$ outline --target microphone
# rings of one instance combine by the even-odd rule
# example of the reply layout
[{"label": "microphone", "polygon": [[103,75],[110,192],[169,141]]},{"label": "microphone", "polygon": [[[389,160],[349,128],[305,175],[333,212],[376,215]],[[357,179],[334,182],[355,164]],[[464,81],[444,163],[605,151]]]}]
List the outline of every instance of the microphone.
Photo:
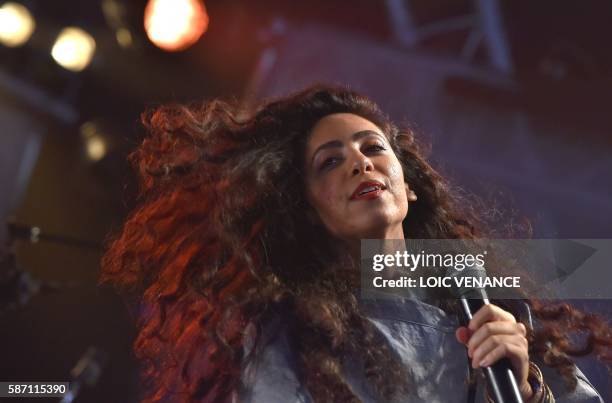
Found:
[{"label": "microphone", "polygon": [[[523,403],[517,382],[513,372],[510,360],[506,356],[488,367],[483,367],[487,382],[489,392],[491,396],[496,403]],[[490,303],[486,291],[482,288],[459,287],[458,284],[466,284],[467,282],[452,281],[454,285],[451,289],[451,293],[460,300],[461,306],[465,314],[463,326],[466,326],[476,312],[485,305]],[[478,277],[482,278],[486,277],[486,270],[481,266],[475,266],[459,271],[453,268],[447,270],[447,276],[456,278],[467,277]]]}]

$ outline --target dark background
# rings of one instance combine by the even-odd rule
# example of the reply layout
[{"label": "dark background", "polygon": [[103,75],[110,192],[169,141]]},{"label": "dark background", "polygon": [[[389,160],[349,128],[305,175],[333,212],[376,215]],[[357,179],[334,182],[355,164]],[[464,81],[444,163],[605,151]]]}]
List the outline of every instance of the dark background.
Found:
[{"label": "dark background", "polygon": [[[108,357],[96,385],[85,387],[77,402],[134,402],[137,392],[136,363],[129,348],[136,332],[124,302],[110,288],[97,286],[101,244],[108,232],[118,227],[133,203],[133,179],[124,158],[140,139],[139,114],[148,107],[169,101],[188,102],[221,96],[240,99],[247,104],[319,81],[348,84],[372,97],[400,123],[413,125],[421,139],[432,144],[432,159],[438,169],[466,191],[477,194],[499,208],[502,220],[530,220],[536,238],[612,238],[612,147],[610,107],[612,103],[612,1],[511,1],[425,0],[281,1],[205,0],[211,24],[197,44],[179,54],[162,51],[149,42],[142,27],[145,1],[113,0],[123,10],[119,19],[103,13],[103,1],[33,0],[24,1],[39,25],[29,43],[19,49],[0,47],[0,217],[22,225],[39,227],[43,234],[61,235],[81,242],[29,242],[24,231],[13,231],[15,258],[24,284],[48,284],[37,294],[1,314],[0,381],[68,381],[71,369],[92,345]],[[48,54],[53,38],[63,26],[78,25],[93,35],[98,45],[91,67],[80,73],[70,73],[57,66]],[[85,157],[83,132],[92,127],[106,140],[110,150],[102,160],[93,163]],[[597,362],[582,360],[581,366],[603,395],[612,398],[608,372]],[[114,38],[117,23],[132,30],[134,46],[122,49]],[[610,300],[575,302],[587,310],[612,315]],[[2,286],[2,300],[5,308],[12,289]],[[8,231],[2,221],[0,241],[8,242]]]}]

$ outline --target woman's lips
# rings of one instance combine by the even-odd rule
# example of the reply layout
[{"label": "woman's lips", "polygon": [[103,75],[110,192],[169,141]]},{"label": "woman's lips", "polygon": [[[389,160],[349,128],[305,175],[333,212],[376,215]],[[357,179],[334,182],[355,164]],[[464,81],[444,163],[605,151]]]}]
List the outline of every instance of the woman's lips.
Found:
[{"label": "woman's lips", "polygon": [[385,187],[382,183],[375,181],[365,181],[360,184],[355,190],[349,200],[365,200],[372,199],[380,197],[380,196],[385,189]]},{"label": "woman's lips", "polygon": [[384,190],[385,189],[378,188],[377,189],[366,193],[357,195],[352,197],[351,200],[366,200],[375,199],[380,197]]}]

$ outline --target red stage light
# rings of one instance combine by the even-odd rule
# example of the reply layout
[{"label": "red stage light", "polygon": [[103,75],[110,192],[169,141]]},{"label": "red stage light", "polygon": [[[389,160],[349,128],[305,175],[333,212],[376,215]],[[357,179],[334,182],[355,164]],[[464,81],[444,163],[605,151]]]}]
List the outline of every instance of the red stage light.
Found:
[{"label": "red stage light", "polygon": [[204,5],[202,1],[196,0],[150,0],[145,9],[145,29],[150,40],[157,46],[168,51],[178,51],[183,50],[194,44],[201,37],[208,27],[209,18]]}]

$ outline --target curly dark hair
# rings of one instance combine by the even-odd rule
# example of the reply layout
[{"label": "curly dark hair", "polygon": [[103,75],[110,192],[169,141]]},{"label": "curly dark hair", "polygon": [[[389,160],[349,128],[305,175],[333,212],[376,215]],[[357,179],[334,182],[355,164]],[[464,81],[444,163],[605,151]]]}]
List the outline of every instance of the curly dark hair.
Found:
[{"label": "curly dark hair", "polygon": [[[129,158],[139,175],[139,202],[119,232],[110,237],[102,263],[101,283],[112,283],[122,291],[143,297],[134,349],[141,363],[146,402],[179,398],[184,401],[229,402],[242,391],[241,373],[257,349],[244,348],[248,335],[259,344],[262,328],[268,319],[281,314],[298,357],[298,375],[316,402],[359,401],[339,374],[343,356],[357,352],[365,364],[367,378],[381,397],[389,400],[396,393],[410,388],[408,374],[359,309],[350,279],[329,274],[347,263],[334,247],[338,243],[308,211],[313,211],[304,194],[304,148],[310,132],[319,119],[334,113],[352,113],[372,121],[384,132],[403,167],[405,180],[418,196],[402,226],[410,238],[470,239],[490,234],[480,207],[464,193],[451,191],[451,185],[427,162],[423,146],[416,141],[412,130],[397,128],[372,100],[344,87],[316,85],[286,97],[270,101],[252,111],[242,109],[234,102],[218,100],[190,105],[164,105],[143,114],[142,121],[149,134]],[[580,356],[591,352],[608,360],[612,337],[609,326],[598,316],[584,314],[569,305],[527,301],[543,325],[540,331],[529,333],[530,351],[563,373],[569,385],[575,384],[569,355]],[[586,345],[574,345],[569,337],[569,329],[588,332]]]}]

